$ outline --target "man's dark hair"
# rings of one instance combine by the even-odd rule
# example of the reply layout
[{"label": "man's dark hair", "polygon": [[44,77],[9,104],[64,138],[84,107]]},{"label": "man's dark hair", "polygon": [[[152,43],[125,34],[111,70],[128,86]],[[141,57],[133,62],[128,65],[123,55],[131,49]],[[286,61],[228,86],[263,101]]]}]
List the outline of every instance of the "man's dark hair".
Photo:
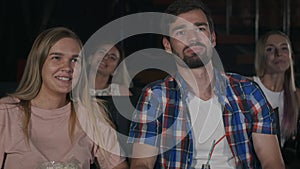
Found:
[{"label": "man's dark hair", "polygon": [[[214,24],[211,15],[210,11],[204,3],[200,0],[175,0],[174,2],[169,5],[165,12],[165,13],[177,16],[183,13],[185,13],[194,10],[202,10],[206,16],[208,22],[209,28],[211,33],[214,32]],[[170,25],[169,24],[175,21],[173,20],[166,20],[165,19],[164,24]]]}]

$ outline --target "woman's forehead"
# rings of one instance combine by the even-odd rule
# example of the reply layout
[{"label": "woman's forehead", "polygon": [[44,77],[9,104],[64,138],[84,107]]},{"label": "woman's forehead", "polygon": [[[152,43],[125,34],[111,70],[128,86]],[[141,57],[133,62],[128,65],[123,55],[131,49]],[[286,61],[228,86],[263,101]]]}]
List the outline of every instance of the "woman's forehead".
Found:
[{"label": "woman's forehead", "polygon": [[267,44],[271,43],[278,44],[284,43],[287,44],[288,42],[286,38],[284,36],[276,34],[272,34],[274,35],[271,35],[268,37],[266,43],[267,41]]}]

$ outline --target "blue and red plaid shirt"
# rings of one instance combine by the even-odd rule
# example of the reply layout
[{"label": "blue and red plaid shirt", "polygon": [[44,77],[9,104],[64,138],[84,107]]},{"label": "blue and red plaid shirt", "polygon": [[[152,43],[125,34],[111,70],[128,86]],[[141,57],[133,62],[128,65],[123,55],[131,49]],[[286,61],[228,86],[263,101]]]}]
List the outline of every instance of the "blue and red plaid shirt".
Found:
[{"label": "blue and red plaid shirt", "polygon": [[[134,113],[130,130],[128,142],[133,143],[146,144],[157,147],[159,151],[156,162],[155,168],[174,168],[178,169],[191,168],[193,156],[193,139],[189,111],[186,100],[188,89],[187,85],[178,73],[173,77],[169,76],[165,79],[151,84],[145,88]],[[260,89],[256,84],[244,77],[237,74],[221,74],[215,70],[215,83],[214,91],[223,108],[223,119],[226,137],[235,160],[236,168],[249,168],[260,169],[261,165],[255,153],[252,140],[252,133],[276,134],[275,117],[272,109],[267,102],[265,97]]]}]

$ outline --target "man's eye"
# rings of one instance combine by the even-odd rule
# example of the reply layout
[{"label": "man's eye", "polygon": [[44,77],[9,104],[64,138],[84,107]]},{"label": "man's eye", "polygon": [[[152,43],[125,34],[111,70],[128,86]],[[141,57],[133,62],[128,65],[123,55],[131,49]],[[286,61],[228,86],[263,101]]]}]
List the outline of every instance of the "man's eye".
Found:
[{"label": "man's eye", "polygon": [[206,30],[206,28],[204,27],[198,27],[196,30],[196,31],[201,32]]},{"label": "man's eye", "polygon": [[180,31],[176,31],[175,34],[176,37],[181,36],[183,36],[185,33],[185,31],[181,30]]}]

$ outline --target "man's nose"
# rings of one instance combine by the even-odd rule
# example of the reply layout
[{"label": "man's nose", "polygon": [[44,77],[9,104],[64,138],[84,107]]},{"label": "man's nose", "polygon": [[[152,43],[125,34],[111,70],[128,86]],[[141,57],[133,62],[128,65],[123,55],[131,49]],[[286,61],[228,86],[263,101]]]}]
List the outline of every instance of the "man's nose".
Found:
[{"label": "man's nose", "polygon": [[191,31],[187,31],[186,36],[187,42],[189,43],[196,42],[197,41],[199,37],[198,38],[199,34],[200,33],[198,33],[193,30],[189,30]]}]

